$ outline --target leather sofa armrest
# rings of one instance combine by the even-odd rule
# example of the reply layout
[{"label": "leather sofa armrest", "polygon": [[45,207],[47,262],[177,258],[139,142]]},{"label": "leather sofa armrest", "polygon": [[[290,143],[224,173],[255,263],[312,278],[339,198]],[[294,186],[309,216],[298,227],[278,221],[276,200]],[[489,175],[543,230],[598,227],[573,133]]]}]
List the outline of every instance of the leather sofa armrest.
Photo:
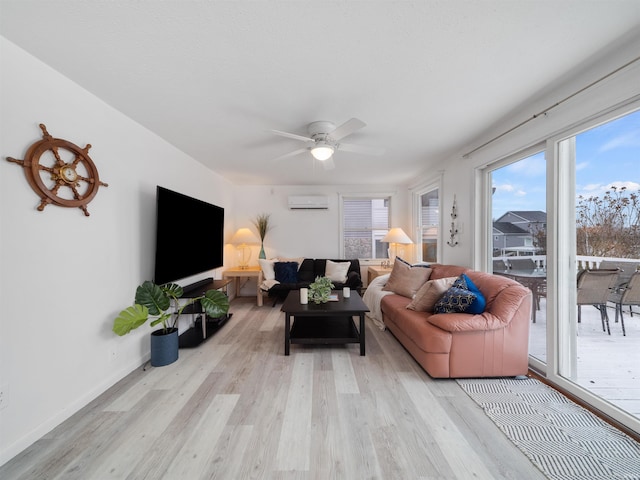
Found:
[{"label": "leather sofa armrest", "polygon": [[447,313],[435,314],[428,317],[427,321],[431,324],[449,332],[476,331],[480,331],[495,330],[505,328],[507,324],[491,313],[484,312],[481,314],[476,315],[464,313]]}]

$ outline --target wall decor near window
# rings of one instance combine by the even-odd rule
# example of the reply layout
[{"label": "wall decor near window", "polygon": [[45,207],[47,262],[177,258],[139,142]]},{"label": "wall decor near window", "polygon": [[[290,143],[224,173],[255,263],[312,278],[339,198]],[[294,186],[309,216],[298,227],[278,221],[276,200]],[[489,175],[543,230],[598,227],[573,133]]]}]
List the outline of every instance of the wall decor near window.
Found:
[{"label": "wall decor near window", "polygon": [[45,124],[38,125],[43,133],[43,139],[36,142],[29,147],[23,161],[8,156],[6,161],[22,165],[28,182],[34,191],[42,198],[37,210],[43,211],[46,205],[52,204],[64,207],[76,207],[82,209],[86,217],[90,215],[86,206],[95,196],[100,185],[106,187],[109,185],[99,180],[98,170],[88,154],[91,145],[87,144],[84,149],[66,140],[54,138],[48,133]]},{"label": "wall decor near window", "polygon": [[458,235],[458,230],[456,226],[457,212],[456,198],[454,194],[454,198],[452,206],[452,210],[450,216],[451,216],[450,239],[447,244],[452,247],[458,245],[458,241],[456,239],[457,233]]}]

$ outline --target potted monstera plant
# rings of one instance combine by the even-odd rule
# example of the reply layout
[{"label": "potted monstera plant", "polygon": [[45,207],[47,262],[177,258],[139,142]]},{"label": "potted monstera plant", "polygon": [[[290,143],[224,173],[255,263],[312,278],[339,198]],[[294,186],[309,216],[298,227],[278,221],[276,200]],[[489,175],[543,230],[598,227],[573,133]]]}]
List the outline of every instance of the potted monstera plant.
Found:
[{"label": "potted monstera plant", "polygon": [[151,366],[163,366],[175,362],[178,358],[178,351],[179,343],[177,326],[179,317],[187,306],[199,302],[208,317],[217,318],[227,314],[229,309],[229,300],[225,294],[217,290],[208,290],[204,295],[190,299],[181,305],[178,299],[183,295],[182,287],[173,283],[162,285],[158,285],[150,281],[146,281],[141,285],[137,287],[134,304],[121,311],[119,315],[115,318],[112,330],[121,337],[150,320],[151,327],[161,324],[162,328],[151,332]]}]

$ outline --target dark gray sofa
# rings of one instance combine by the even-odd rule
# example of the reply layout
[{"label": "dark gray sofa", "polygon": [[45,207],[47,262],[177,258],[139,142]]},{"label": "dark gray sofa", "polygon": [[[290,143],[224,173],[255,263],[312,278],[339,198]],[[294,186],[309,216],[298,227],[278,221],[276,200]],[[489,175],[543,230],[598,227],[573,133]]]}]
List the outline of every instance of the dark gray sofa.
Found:
[{"label": "dark gray sofa", "polygon": [[[297,281],[293,283],[279,283],[272,286],[268,291],[268,296],[274,299],[274,307],[279,300],[284,300],[290,291],[308,287],[312,283],[314,282],[317,276],[324,276],[325,272],[327,259],[315,259],[305,258],[299,268],[297,274]],[[335,289],[341,289],[344,287],[349,287],[358,291],[362,286],[359,260],[329,259],[334,262],[350,262],[346,280],[344,283],[334,282]]]}]

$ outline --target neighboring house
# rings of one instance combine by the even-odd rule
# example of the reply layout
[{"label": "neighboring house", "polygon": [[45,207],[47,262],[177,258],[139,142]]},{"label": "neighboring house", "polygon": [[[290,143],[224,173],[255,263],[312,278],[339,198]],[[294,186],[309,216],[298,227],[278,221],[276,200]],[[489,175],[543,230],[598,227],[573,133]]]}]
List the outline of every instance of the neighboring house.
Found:
[{"label": "neighboring house", "polygon": [[505,255],[510,251],[512,252],[521,247],[531,247],[533,250],[533,237],[531,233],[517,225],[509,222],[493,222],[493,251],[494,256],[501,256]]},{"label": "neighboring house", "polygon": [[[546,212],[540,211],[508,211],[496,220],[493,225],[494,229],[494,255],[505,255],[504,249],[508,248],[521,247],[519,253],[517,249],[512,251],[521,254],[534,254],[539,251],[546,251],[546,243],[547,217]],[[524,232],[524,234],[512,229],[506,225],[511,225]],[[497,254],[496,251],[502,251]]]},{"label": "neighboring house", "polygon": [[546,230],[547,218],[546,212],[540,211],[508,211],[493,223],[499,223],[506,222],[517,226],[524,230],[533,234],[541,230]]}]

